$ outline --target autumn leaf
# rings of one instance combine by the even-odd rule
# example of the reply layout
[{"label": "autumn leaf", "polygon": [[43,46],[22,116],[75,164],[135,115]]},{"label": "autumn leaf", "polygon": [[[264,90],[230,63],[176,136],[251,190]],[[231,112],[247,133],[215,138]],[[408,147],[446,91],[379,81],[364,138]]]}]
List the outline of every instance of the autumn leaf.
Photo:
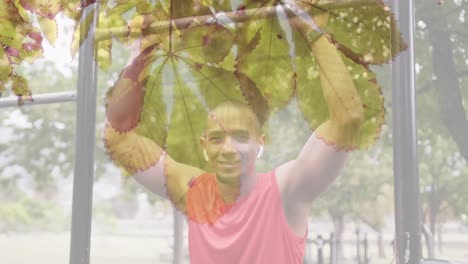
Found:
[{"label": "autumn leaf", "polygon": [[[255,83],[262,95],[268,102],[270,108],[277,108],[284,107],[291,99],[294,94],[295,86],[295,74],[291,57],[288,40],[286,38],[286,33],[281,26],[277,12],[273,7],[263,7],[268,9],[275,14],[265,18],[256,18],[255,15],[246,22],[238,31],[237,42],[240,51],[237,57],[236,69],[244,74]],[[264,1],[265,5],[269,4],[269,1]]]},{"label": "autumn leaf", "polygon": [[0,81],[0,99],[2,97],[2,93],[6,91],[7,90],[3,82]]},{"label": "autumn leaf", "polygon": [[[227,65],[221,66],[231,50],[233,43],[228,40],[233,38],[233,33],[217,24],[207,24],[203,25],[194,25],[185,29],[172,30],[166,29],[154,39],[149,35],[142,38],[142,49],[152,48],[152,55],[142,61],[143,56],[138,56],[132,64],[135,69],[127,68],[115,85],[121,85],[125,83],[139,83],[141,78],[140,72],[148,72],[144,81],[144,105],[137,128],[138,133],[153,140],[167,151],[172,157],[180,162],[194,166],[203,167],[205,163],[199,151],[187,152],[187,148],[199,150],[199,137],[203,132],[209,111],[222,102],[233,99],[245,101],[233,71],[226,70]],[[156,9],[152,17],[170,17],[170,14],[161,14],[164,9]],[[223,43],[222,37],[228,41]],[[152,21],[151,17],[145,20]]]},{"label": "autumn leaf", "polygon": [[39,57],[43,54],[43,50],[42,43],[43,38],[39,29],[38,28],[34,28],[27,36],[28,36],[29,41],[27,41],[23,42],[22,47],[20,50],[20,60],[24,60],[30,63],[32,63],[35,59]]},{"label": "autumn leaf", "polygon": [[73,32],[72,41],[70,49],[71,53],[71,56],[74,57],[78,51],[79,48],[83,42],[87,37],[93,21],[95,12],[93,9],[92,11],[87,14],[85,18],[75,24],[75,27]]},{"label": "autumn leaf", "polygon": [[31,91],[29,87],[28,82],[24,77],[17,75],[15,76],[13,76],[12,92],[17,96],[22,96],[31,95],[32,92]]},{"label": "autumn leaf", "polygon": [[10,75],[12,71],[10,64],[10,63],[7,56],[2,48],[0,48],[0,82],[7,82]]},{"label": "autumn leaf", "polygon": [[17,10],[19,16],[21,17],[24,22],[29,22],[30,20],[29,15],[26,9],[21,5],[19,0],[14,0],[13,3]]},{"label": "autumn leaf", "polygon": [[[401,34],[397,28],[396,21],[389,7],[385,5],[382,0],[347,0],[343,1],[301,0],[296,3],[313,17],[323,14],[328,14],[328,21],[319,27],[321,31],[330,35],[337,46],[347,57],[352,59],[356,62],[364,65],[369,64],[382,64],[387,62],[394,57],[400,52],[406,49],[406,45],[402,38]],[[397,38],[401,41],[392,41],[392,38]]]},{"label": "autumn leaf", "polygon": [[108,71],[109,68],[112,62],[112,41],[110,38],[109,40],[105,40],[101,41],[97,44],[97,58],[99,67],[104,71]]},{"label": "autumn leaf", "polygon": [[58,32],[57,31],[57,25],[55,21],[51,19],[43,17],[38,17],[38,21],[42,31],[49,43],[53,45],[55,42],[56,41]]},{"label": "autumn leaf", "polygon": [[[364,110],[364,122],[359,134],[355,148],[366,149],[373,145],[380,135],[382,125],[385,123],[385,117],[384,100],[380,85],[377,83],[375,74],[367,68],[355,62],[341,54],[341,58],[346,66],[347,72],[341,72],[327,66],[328,72],[321,73],[320,68],[322,67],[314,56],[306,57],[296,57],[295,59],[298,72],[298,80],[297,95],[299,106],[305,119],[308,123],[311,129],[314,130],[321,124],[328,120],[330,116],[329,106],[323,93],[323,84],[320,74],[325,74],[328,76],[322,77],[334,80],[340,79],[339,75],[345,74],[349,74],[357,91]],[[338,89],[335,89],[336,97],[342,98],[343,102],[347,104],[353,104],[353,98],[347,98],[347,94]],[[348,106],[351,110],[354,106]]]},{"label": "autumn leaf", "polygon": [[[237,11],[252,15],[232,30],[216,20],[175,23],[175,18],[187,18],[195,14],[229,10],[229,6],[220,4],[216,1],[162,1],[155,5],[153,11],[132,16],[128,23],[133,42],[141,34],[141,51],[152,47],[151,56],[146,56],[145,64],[136,63],[133,70],[127,69],[116,84],[135,83],[130,80],[136,76],[144,91],[144,104],[140,119],[134,121],[138,132],[154,141],[168,151],[171,156],[180,162],[200,167],[205,166],[199,152],[187,153],[186,148],[199,149],[198,138],[201,134],[209,111],[220,102],[232,99],[247,102],[254,110],[262,123],[267,122],[270,113],[285,106],[296,95],[302,114],[313,131],[330,117],[330,104],[325,100],[323,80],[347,75],[356,88],[360,98],[350,98],[343,86],[331,81],[331,88],[339,98],[348,98],[337,108],[346,109],[354,104],[364,109],[364,124],[355,147],[364,149],[372,145],[378,137],[385,118],[382,93],[373,73],[366,65],[386,62],[401,51],[403,47],[392,47],[388,37],[391,32],[398,32],[388,8],[379,1],[366,0],[333,2],[327,1],[301,1],[298,7],[307,14],[314,25],[305,22],[304,18],[296,16],[295,10],[277,7],[278,2],[266,0],[262,1],[251,0],[242,2]],[[345,67],[338,70],[326,66],[323,58],[317,59],[310,46],[324,34],[338,50]],[[363,35],[349,33],[349,27],[355,31],[354,24],[347,23],[348,16],[358,17],[357,25],[362,22]],[[381,34],[371,27],[376,20],[376,29],[380,26],[387,28]],[[143,83],[137,73],[142,67],[146,77]],[[379,24],[380,19],[389,19],[389,23]],[[134,76],[126,81],[124,76]],[[123,0],[122,5],[129,4]]]},{"label": "autumn leaf", "polygon": [[223,61],[229,53],[233,45],[234,33],[228,29],[217,23],[211,23],[213,24],[201,25],[193,25],[183,31],[181,42],[177,42],[181,45],[174,48],[181,50],[190,54],[191,59],[200,63],[208,62],[211,63],[218,63]]},{"label": "autumn leaf", "polygon": [[62,10],[61,0],[19,0],[20,4],[27,10],[40,16],[46,18],[53,20],[57,14],[58,13]]}]

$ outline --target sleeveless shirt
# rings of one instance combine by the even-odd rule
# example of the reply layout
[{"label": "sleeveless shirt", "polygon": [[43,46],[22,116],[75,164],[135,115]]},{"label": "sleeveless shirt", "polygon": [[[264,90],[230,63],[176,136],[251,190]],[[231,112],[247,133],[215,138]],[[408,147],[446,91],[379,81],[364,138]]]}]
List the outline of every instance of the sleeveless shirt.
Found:
[{"label": "sleeveless shirt", "polygon": [[[238,199],[229,207],[214,206],[218,212],[216,220],[211,223],[209,222],[198,221],[194,218],[188,217],[188,231],[190,264],[302,264],[303,262],[308,227],[303,238],[296,235],[290,228],[283,210],[280,194],[275,175],[275,169],[267,173],[259,174],[255,186],[250,193]],[[202,188],[203,183],[210,183],[205,186],[214,186],[212,181],[216,181],[215,174],[205,174],[194,180],[189,190],[187,203],[190,203],[190,197],[196,197],[197,205],[205,199],[205,204],[213,205],[218,203],[212,201],[221,199],[218,190],[206,190]],[[202,190],[204,194],[200,196]],[[198,191],[199,195],[195,196]]]}]

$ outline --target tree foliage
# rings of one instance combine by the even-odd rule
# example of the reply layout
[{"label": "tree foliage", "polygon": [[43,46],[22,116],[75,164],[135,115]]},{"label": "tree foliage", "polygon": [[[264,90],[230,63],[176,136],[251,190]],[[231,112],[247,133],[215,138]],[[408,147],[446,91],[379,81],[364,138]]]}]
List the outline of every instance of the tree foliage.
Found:
[{"label": "tree foliage", "polygon": [[[388,61],[406,47],[402,44],[395,46],[389,36],[400,36],[389,8],[380,1],[346,1],[340,2],[318,1],[298,1],[291,7],[279,1],[244,1],[235,7],[222,1],[161,1],[154,3],[143,1],[132,2],[122,1],[111,8],[121,16],[106,20],[100,25],[115,25],[111,28],[99,28],[96,35],[99,40],[111,35],[120,41],[132,43],[138,38],[140,42],[139,53],[130,66],[123,70],[114,87],[125,87],[129,90],[141,87],[145,91],[143,108],[140,117],[132,122],[140,134],[152,139],[166,150],[173,157],[180,162],[200,167],[205,165],[199,151],[198,138],[202,133],[207,114],[212,108],[221,102],[234,99],[248,103],[262,122],[268,122],[269,114],[287,106],[294,97],[298,100],[302,115],[307,121],[311,131],[329,118],[329,110],[320,85],[320,71],[326,62],[318,60],[314,54],[311,46],[318,37],[324,34],[339,50],[358,90],[365,111],[364,124],[357,148],[365,149],[370,147],[380,135],[385,113],[382,94],[374,74],[368,67],[373,64],[381,64]],[[334,87],[337,95],[345,101],[353,101],[338,87]],[[101,64],[105,69],[109,64],[110,52],[102,50],[104,59]],[[127,27],[121,26],[123,17],[127,18]],[[186,151],[187,147],[194,150],[190,153]],[[106,7],[106,12],[114,14]],[[329,75],[330,71],[321,74]]]}]

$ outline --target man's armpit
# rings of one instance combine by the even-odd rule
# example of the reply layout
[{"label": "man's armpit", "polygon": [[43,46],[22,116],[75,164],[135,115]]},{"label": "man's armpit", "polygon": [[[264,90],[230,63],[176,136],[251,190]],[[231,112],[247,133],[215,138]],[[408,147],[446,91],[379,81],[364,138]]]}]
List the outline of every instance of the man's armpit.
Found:
[{"label": "man's armpit", "polygon": [[164,172],[165,178],[166,196],[177,209],[185,214],[186,214],[186,195],[189,189],[191,184],[196,178],[205,173],[205,171],[195,167],[179,163],[178,163],[170,158],[166,158],[165,163]]}]

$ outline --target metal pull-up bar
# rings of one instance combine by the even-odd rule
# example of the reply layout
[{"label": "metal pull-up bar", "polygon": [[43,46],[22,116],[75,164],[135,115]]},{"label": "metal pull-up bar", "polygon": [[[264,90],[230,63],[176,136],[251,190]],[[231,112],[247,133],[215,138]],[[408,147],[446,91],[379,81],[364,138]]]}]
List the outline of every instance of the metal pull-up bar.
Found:
[{"label": "metal pull-up bar", "polygon": [[[50,104],[55,103],[72,102],[76,101],[76,91],[68,91],[64,92],[49,93],[34,95],[33,100],[24,100],[22,107],[23,106],[33,105]],[[18,96],[9,96],[11,97],[0,98],[0,108],[13,107],[18,107]]]},{"label": "metal pull-up bar", "polygon": [[[395,206],[395,225],[396,229],[395,238],[396,259],[398,264],[417,264],[421,262],[421,234],[422,224],[420,214],[419,182],[418,167],[416,123],[415,104],[416,104],[415,91],[414,64],[414,46],[413,39],[414,17],[413,0],[391,0],[403,37],[408,43],[408,50],[398,56],[392,66],[392,102],[393,124],[393,159]],[[391,41],[399,41],[399,36],[394,36]]]},{"label": "metal pull-up bar", "polygon": [[[80,47],[79,56],[76,117],[76,146],[73,185],[72,216],[71,232],[70,255],[70,264],[89,264],[90,260],[90,246],[93,190],[94,170],[94,150],[95,142],[97,77],[97,64],[94,58],[94,32],[96,27],[99,10],[99,4],[97,3],[85,9],[82,15],[85,17],[94,9],[94,18],[87,37]],[[85,36],[86,32],[83,32],[86,27],[81,27],[80,36]]]}]

